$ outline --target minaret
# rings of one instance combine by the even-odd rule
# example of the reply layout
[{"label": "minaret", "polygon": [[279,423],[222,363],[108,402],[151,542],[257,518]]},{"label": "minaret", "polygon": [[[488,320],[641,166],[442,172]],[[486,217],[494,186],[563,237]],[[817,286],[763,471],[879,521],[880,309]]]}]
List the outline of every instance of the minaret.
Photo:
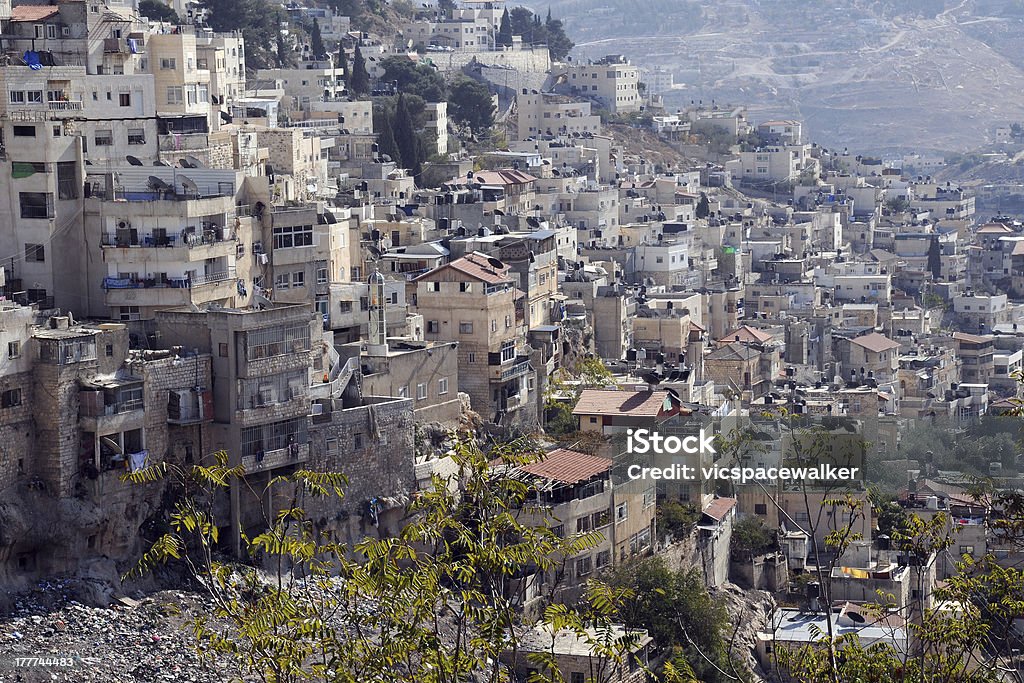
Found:
[{"label": "minaret", "polygon": [[368,279],[369,297],[369,325],[367,351],[368,355],[375,356],[387,356],[387,351],[385,303],[385,278],[376,268]]}]

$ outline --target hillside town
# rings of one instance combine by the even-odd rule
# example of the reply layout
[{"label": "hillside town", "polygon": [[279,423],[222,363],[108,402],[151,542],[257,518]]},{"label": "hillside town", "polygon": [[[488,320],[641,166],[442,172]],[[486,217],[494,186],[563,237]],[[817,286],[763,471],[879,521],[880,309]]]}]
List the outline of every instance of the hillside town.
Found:
[{"label": "hillside town", "polygon": [[[0,1],[0,186],[0,443],[0,651],[28,659],[71,653],[96,667],[90,674],[60,669],[0,663],[0,680],[161,680],[155,672],[70,641],[54,650],[73,616],[86,632],[150,608],[159,580],[132,582],[127,573],[155,540],[179,490],[146,477],[160,467],[210,466],[218,456],[234,474],[208,503],[217,558],[258,565],[250,543],[293,504],[272,487],[299,472],[344,474],[344,499],[308,508],[318,535],[355,548],[366,539],[397,539],[441,481],[459,496],[461,448],[525,442],[540,455],[533,461],[492,460],[493,475],[524,489],[519,516],[563,539],[581,533],[594,541],[560,556],[560,570],[531,566],[514,575],[517,645],[489,662],[511,680],[626,683],[661,679],[664,663],[686,658],[696,680],[813,680],[779,655],[840,634],[885,649],[901,664],[924,656],[932,612],[967,620],[977,606],[949,597],[967,563],[1012,571],[1024,561],[1024,544],[1006,531],[1022,514],[1007,501],[1024,487],[1018,411],[1024,367],[1024,227],[1019,216],[979,213],[975,185],[956,182],[942,156],[873,157],[819,146],[799,120],[754,120],[743,104],[702,99],[672,111],[663,105],[674,75],[617,54],[579,60],[560,20],[497,0],[446,0],[437,4],[348,2],[271,5],[269,34],[256,31],[253,19],[226,27],[224,2],[88,0]],[[550,606],[583,602],[595,578],[633,576],[638,564],[695,580],[694,594],[724,610],[725,660],[705,655],[699,623],[667,629],[617,615],[609,631],[627,650],[615,659],[590,632],[545,623]],[[995,646],[960,654],[996,677],[933,679],[1020,681],[1024,675],[1024,614],[1017,595]],[[714,447],[658,463],[623,445],[641,428],[679,436],[715,433]],[[795,481],[770,475],[722,478],[733,466],[767,472],[809,457],[859,471],[843,481]],[[180,667],[175,680],[236,680],[174,659],[166,647],[154,661]],[[658,481],[626,474],[675,462],[693,465],[691,478]],[[911,518],[945,541],[910,547]],[[32,612],[53,589],[72,604]],[[997,131],[1006,145],[1021,138],[1019,124]],[[742,669],[742,679],[719,668],[726,659]]]}]

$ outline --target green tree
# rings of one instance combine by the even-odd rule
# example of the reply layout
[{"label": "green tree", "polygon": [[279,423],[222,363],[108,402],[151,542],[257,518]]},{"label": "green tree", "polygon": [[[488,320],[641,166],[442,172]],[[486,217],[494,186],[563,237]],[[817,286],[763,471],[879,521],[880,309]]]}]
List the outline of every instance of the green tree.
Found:
[{"label": "green tree", "polygon": [[369,94],[370,90],[370,80],[365,61],[358,44],[355,49],[352,66],[352,71],[350,79],[349,88],[356,96],[363,96]]},{"label": "green tree", "polygon": [[397,98],[395,117],[393,123],[395,141],[397,145],[400,157],[400,161],[403,168],[412,169],[419,164],[419,157],[418,140],[413,125],[412,118],[405,100],[404,94],[400,93]]},{"label": "green tree", "polygon": [[666,540],[670,534],[674,539],[681,539],[691,535],[700,517],[700,513],[693,505],[670,499],[659,504],[656,511],[657,519],[657,529],[661,540]]},{"label": "green tree", "polygon": [[735,523],[732,533],[730,548],[731,555],[737,559],[748,560],[771,551],[777,547],[775,532],[769,528],[760,517],[750,516],[741,519]]},{"label": "green tree", "polygon": [[[291,65],[292,61],[291,51],[286,44],[284,35],[279,28],[275,34],[275,49],[276,63],[279,69]],[[281,17],[278,13],[276,21],[277,26],[281,26]]]},{"label": "green tree", "polygon": [[702,192],[695,208],[695,217],[699,219],[707,218],[710,214],[710,204],[706,193]]},{"label": "green tree", "polygon": [[707,591],[698,569],[672,571],[661,557],[634,559],[616,568],[607,579],[610,585],[630,589],[632,597],[625,599],[619,613],[627,627],[645,628],[662,648],[678,651],[676,667],[686,666],[692,670],[697,680],[707,683],[723,683],[734,678],[737,667],[730,655],[728,627],[729,618],[721,602],[714,600]]},{"label": "green tree", "polygon": [[167,22],[173,24],[180,24],[181,20],[177,13],[169,6],[158,0],[142,0],[139,4],[139,12],[144,16],[153,20]]},{"label": "green tree", "polygon": [[500,22],[499,30],[495,38],[496,47],[511,47],[513,40],[513,35],[511,25],[509,12],[507,8],[503,12]]},{"label": "green tree", "polygon": [[942,266],[940,246],[938,236],[932,236],[927,255],[927,265],[928,269],[931,273],[934,280],[938,281],[942,279]]},{"label": "green tree", "polygon": [[394,84],[399,92],[418,96],[429,102],[441,102],[446,100],[446,86],[443,78],[434,67],[426,64],[417,64],[405,57],[396,56],[385,59],[381,64],[384,70],[383,81]]},{"label": "green tree", "polygon": [[321,32],[317,18],[314,17],[310,33],[310,47],[313,58],[317,60],[326,59],[327,52],[323,42]]},{"label": "green tree", "polygon": [[471,131],[479,133],[487,130],[493,125],[495,110],[491,94],[487,86],[473,79],[461,77],[451,85],[448,98],[448,113],[454,122],[468,127]]},{"label": "green tree", "polygon": [[547,19],[544,26],[547,34],[547,43],[550,53],[552,59],[558,61],[565,59],[571,51],[575,45],[568,37],[564,30],[563,21],[556,19],[552,19],[549,8]]},{"label": "green tree", "polygon": [[207,12],[207,22],[212,30],[219,32],[237,30],[241,30],[246,44],[246,67],[251,69],[268,68],[276,62],[272,48],[277,42],[275,36],[280,30],[280,20],[267,0],[203,0],[202,6]]},{"label": "green tree", "polygon": [[[270,569],[268,575],[253,567],[224,565],[214,555],[220,532],[211,501],[245,478],[242,467],[228,467],[228,454],[218,453],[215,462],[183,470],[163,462],[123,477],[138,484],[168,479],[177,496],[163,533],[129,574],[136,577],[169,562],[195,577],[216,602],[214,614],[191,625],[201,650],[233,659],[242,679],[290,683],[310,679],[335,683],[451,683],[468,680],[502,682],[504,670],[493,665],[502,653],[518,647],[517,616],[525,595],[525,578],[537,573],[558,574],[566,559],[596,547],[603,539],[598,531],[560,537],[552,528],[554,520],[527,525],[518,520],[531,495],[526,483],[505,475],[505,469],[535,462],[539,454],[525,442],[504,444],[485,454],[468,438],[459,438],[451,454],[457,472],[450,480],[435,475],[432,488],[420,492],[408,509],[409,523],[398,536],[381,539],[368,537],[348,547],[313,522],[320,510],[331,510],[344,495],[345,478],[337,473],[302,470],[270,479],[261,498],[286,502],[280,511],[266,511],[266,532],[242,539],[247,556]],[[631,591],[591,581],[586,588],[587,600],[578,608],[553,603],[544,612],[544,622],[556,631],[569,630],[590,641],[600,654],[623,663],[630,643],[606,637]],[[540,669],[554,659],[538,652],[534,660]],[[452,481],[462,482],[461,490],[453,494]],[[700,605],[714,612],[714,603]]]},{"label": "green tree", "polygon": [[457,7],[455,0],[438,0],[438,9],[446,18],[450,18],[452,13]]},{"label": "green tree", "polygon": [[379,131],[376,139],[378,147],[378,153],[382,155],[386,155],[396,162],[400,164],[401,156],[394,135],[393,122],[393,118],[387,109],[374,109],[374,126],[375,130]]},{"label": "green tree", "polygon": [[342,43],[339,42],[337,52],[335,58],[335,69],[338,71],[339,75],[347,84],[349,80],[348,72],[349,68],[347,54]]}]

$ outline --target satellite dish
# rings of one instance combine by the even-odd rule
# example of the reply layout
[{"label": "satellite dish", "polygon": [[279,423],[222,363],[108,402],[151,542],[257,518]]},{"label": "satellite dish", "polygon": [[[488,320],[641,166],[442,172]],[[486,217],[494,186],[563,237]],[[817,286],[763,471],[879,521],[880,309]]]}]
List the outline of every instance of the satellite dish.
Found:
[{"label": "satellite dish", "polygon": [[153,166],[168,167],[170,167],[170,164],[162,160],[157,160],[153,162]]},{"label": "satellite dish", "polygon": [[122,449],[118,443],[109,437],[103,436],[101,439],[102,444],[117,454],[123,455],[124,453]]},{"label": "satellite dish", "polygon": [[193,180],[188,177],[183,175],[179,175],[178,178],[181,183],[183,188],[187,193],[191,193],[197,195],[199,194],[199,189],[197,185]]},{"label": "satellite dish", "polygon": [[190,163],[187,159],[183,158],[182,158],[178,160],[178,165],[183,168],[192,168],[191,164]]},{"label": "satellite dish", "polygon": [[142,166],[143,164],[139,159],[130,155],[126,155],[126,159],[129,164],[133,166]]},{"label": "satellite dish", "polygon": [[494,215],[499,216],[504,216],[505,214],[504,212],[499,209],[495,209],[494,211]]},{"label": "satellite dish", "polygon": [[537,218],[531,217],[527,217],[526,221],[529,226],[535,228],[540,228],[540,223]]},{"label": "satellite dish", "polygon": [[498,258],[488,257],[487,262],[495,269],[504,269],[504,264]]},{"label": "satellite dish", "polygon": [[204,165],[200,159],[190,155],[186,157],[189,163],[191,168],[202,168]]}]

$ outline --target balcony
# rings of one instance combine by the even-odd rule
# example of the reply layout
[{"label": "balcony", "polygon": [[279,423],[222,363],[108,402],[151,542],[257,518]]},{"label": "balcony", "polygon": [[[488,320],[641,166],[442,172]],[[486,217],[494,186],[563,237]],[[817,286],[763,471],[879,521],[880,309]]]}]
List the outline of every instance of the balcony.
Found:
[{"label": "balcony", "polygon": [[[129,234],[103,233],[100,244],[104,249],[104,261],[119,263],[137,260],[144,261],[148,264],[155,262],[196,262],[208,259],[232,256],[236,253],[237,238],[229,228],[208,228],[200,231],[183,230],[180,234],[150,233],[139,235],[133,231]],[[156,253],[148,249],[162,250]],[[133,255],[132,250],[141,250]]]},{"label": "balcony", "polygon": [[48,110],[52,112],[77,112],[83,110],[83,103],[80,101],[49,101],[47,105]]},{"label": "balcony", "polygon": [[492,379],[502,382],[509,381],[527,374],[530,370],[529,359],[521,359],[513,364],[506,367],[492,367]]},{"label": "balcony", "polygon": [[263,452],[262,456],[258,455],[243,456],[241,463],[247,474],[265,471],[287,466],[305,463],[309,456],[310,448],[308,444],[294,444],[277,449]]},{"label": "balcony", "polygon": [[79,416],[81,429],[101,435],[116,433],[141,428],[144,421],[144,409],[142,397],[135,397],[125,400],[110,400],[103,391],[83,390],[79,392],[80,400]]}]

